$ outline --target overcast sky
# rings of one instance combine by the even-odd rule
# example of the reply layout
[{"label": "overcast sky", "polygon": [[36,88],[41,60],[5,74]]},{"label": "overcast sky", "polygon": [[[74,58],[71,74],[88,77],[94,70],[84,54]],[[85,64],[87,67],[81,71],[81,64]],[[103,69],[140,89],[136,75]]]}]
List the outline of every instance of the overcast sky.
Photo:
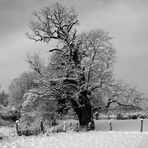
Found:
[{"label": "overcast sky", "polygon": [[[60,0],[60,3],[68,7],[73,6],[78,10],[80,23],[79,30],[82,31],[88,30],[96,28],[101,28],[110,33],[110,35],[114,37],[113,43],[117,51],[117,61],[115,65],[115,74],[118,78],[126,80],[129,83],[136,86],[148,96],[148,55],[148,0]],[[37,10],[47,5],[52,4],[59,1],[49,0],[0,0],[0,83],[2,86],[1,90],[3,89],[7,90],[8,87],[11,81],[24,71],[28,69],[28,65],[25,61],[26,55],[29,52],[38,51],[46,53],[49,45],[35,43],[34,41],[28,39],[25,34],[28,30],[27,26],[33,10]]]}]

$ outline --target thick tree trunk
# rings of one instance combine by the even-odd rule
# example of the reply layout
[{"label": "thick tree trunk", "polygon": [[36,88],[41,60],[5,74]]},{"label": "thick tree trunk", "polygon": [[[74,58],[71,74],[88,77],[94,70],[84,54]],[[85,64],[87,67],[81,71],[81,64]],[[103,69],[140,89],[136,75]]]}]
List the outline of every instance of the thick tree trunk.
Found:
[{"label": "thick tree trunk", "polygon": [[[90,103],[91,102],[87,102],[87,104],[85,101],[85,104],[78,105],[78,103],[76,103],[76,101],[72,99],[70,99],[71,102],[74,110],[78,117],[79,123],[80,128],[79,128],[80,130],[85,129],[87,130],[89,128],[89,130],[94,130],[95,126],[92,112],[92,107]],[[91,122],[91,126],[90,124]],[[89,127],[88,126],[89,124]]]},{"label": "thick tree trunk", "polygon": [[79,94],[79,104],[77,113],[79,121],[80,129],[80,130],[84,128],[88,129],[89,130],[94,130],[95,125],[94,124],[92,109],[91,102],[90,103],[91,94],[87,89],[82,91]]},{"label": "thick tree trunk", "polygon": [[[80,130],[85,128],[90,130],[94,130],[95,124],[94,126],[94,121],[92,112],[92,108],[90,100],[91,98],[91,93],[87,88],[82,90],[78,93],[78,102],[77,100],[76,102],[77,99],[73,98],[69,95],[67,98],[71,103],[74,110],[78,117],[79,121]],[[78,85],[78,83],[75,79],[72,79],[68,78],[63,81],[65,85],[68,84],[74,84]],[[84,77],[85,78],[84,73],[83,72],[81,76],[81,81],[79,83],[80,84],[82,85],[85,81]],[[77,92],[77,89],[76,90]]]},{"label": "thick tree trunk", "polygon": [[80,130],[84,129],[89,130],[94,130],[94,125],[95,127],[92,113],[92,108],[90,104],[86,104],[88,105],[83,105],[79,106],[78,110],[78,114],[76,115],[78,115],[79,123],[79,128]]},{"label": "thick tree trunk", "polygon": [[79,117],[78,115],[79,121],[79,125],[82,126],[87,126],[90,121],[91,123],[91,117],[90,110],[84,106],[80,106],[79,109]]}]

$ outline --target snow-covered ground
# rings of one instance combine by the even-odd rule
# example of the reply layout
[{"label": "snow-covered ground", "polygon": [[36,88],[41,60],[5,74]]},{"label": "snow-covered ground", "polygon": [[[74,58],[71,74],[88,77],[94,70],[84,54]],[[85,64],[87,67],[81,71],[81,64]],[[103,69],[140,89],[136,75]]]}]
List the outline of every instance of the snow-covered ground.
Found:
[{"label": "snow-covered ground", "polygon": [[137,132],[102,132],[93,131],[89,132],[71,133],[63,133],[53,134],[49,136],[43,135],[27,137],[24,136],[20,137],[15,137],[8,141],[2,141],[0,144],[0,148],[148,148],[148,134],[147,132],[143,133]]},{"label": "snow-covered ground", "polygon": [[[78,132],[80,133],[73,132],[50,134],[49,136],[43,135],[24,137],[26,136],[17,136],[16,133],[15,128],[11,128],[1,127],[0,129],[0,133],[7,135],[5,139],[0,141],[0,148],[148,148],[148,120],[143,120],[144,124],[143,126],[144,128],[142,134],[140,131],[140,121],[139,119],[137,120],[112,120],[113,131],[109,132],[109,121],[107,120],[99,120],[95,121],[96,127],[96,131],[86,132]],[[69,123],[68,124],[71,122],[75,123],[77,121],[69,120],[65,122]]]},{"label": "snow-covered ground", "polygon": [[[141,127],[141,120],[139,119],[135,119],[137,120],[111,120],[113,129],[113,131],[121,131],[125,132],[125,131],[129,132],[130,131],[139,132]],[[108,131],[109,129],[109,120],[97,120],[96,122],[95,120],[96,130],[99,131]],[[143,130],[144,132],[148,132],[148,119],[144,119],[143,122]]]}]

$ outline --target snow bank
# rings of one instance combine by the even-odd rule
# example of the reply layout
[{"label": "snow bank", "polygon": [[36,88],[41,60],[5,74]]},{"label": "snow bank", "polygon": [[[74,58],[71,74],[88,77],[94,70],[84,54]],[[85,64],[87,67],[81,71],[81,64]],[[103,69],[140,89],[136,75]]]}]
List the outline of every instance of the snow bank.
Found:
[{"label": "snow bank", "polygon": [[147,148],[148,146],[148,134],[147,132],[143,133],[137,132],[99,132],[93,131],[91,132],[69,133],[63,133],[53,134],[49,136],[44,135],[27,137],[24,136],[11,138],[11,140],[6,142],[7,141],[2,141],[2,143],[0,143],[0,148]]}]

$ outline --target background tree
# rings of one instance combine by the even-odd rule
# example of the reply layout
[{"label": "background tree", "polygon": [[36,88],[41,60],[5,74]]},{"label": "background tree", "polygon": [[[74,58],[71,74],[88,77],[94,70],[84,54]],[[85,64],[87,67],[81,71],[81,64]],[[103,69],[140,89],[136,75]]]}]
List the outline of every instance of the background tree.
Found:
[{"label": "background tree", "polygon": [[110,106],[113,104],[122,106],[133,109],[137,107],[143,106],[142,105],[142,103],[144,99],[143,95],[136,87],[132,87],[132,86],[128,84],[123,81],[120,80],[116,81],[118,80],[114,81],[115,82],[111,84],[113,85],[107,89],[105,89],[100,92],[100,96],[102,96],[104,98],[103,101],[104,104],[102,106],[104,109],[109,110]]},{"label": "background tree", "polygon": [[9,91],[9,101],[10,105],[12,105],[16,107],[16,108],[20,108],[23,101],[24,101],[23,98],[24,93],[25,93],[30,89],[36,86],[36,84],[34,82],[34,74],[31,72],[25,72],[23,73],[17,78],[12,81],[8,89]]},{"label": "background tree", "polygon": [[[54,99],[50,99],[49,97],[44,97],[38,98],[41,97],[36,94],[30,92],[34,90],[31,90],[31,91],[25,94],[24,97],[25,100],[22,105],[21,114],[21,120],[23,123],[24,124],[28,124],[36,123],[40,124],[40,121],[46,122],[47,120],[48,124],[48,125],[53,121],[55,121],[57,116],[56,113],[56,107],[57,105]],[[29,120],[31,119],[32,121]]]},{"label": "background tree", "polygon": [[8,105],[8,97],[9,95],[3,90],[0,94],[0,104],[5,107]]}]

